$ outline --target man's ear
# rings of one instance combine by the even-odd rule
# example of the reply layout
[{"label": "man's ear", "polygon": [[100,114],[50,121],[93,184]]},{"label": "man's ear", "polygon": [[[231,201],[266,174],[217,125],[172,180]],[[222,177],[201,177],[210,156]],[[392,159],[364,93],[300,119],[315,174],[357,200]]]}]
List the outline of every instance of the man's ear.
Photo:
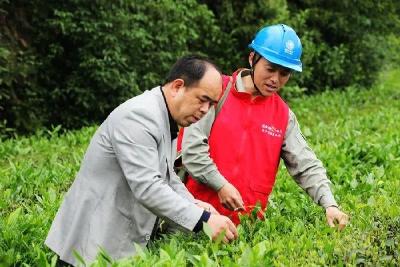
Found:
[{"label": "man's ear", "polygon": [[172,81],[171,86],[171,94],[173,97],[177,95],[180,89],[181,90],[184,86],[184,80],[182,79],[174,79],[176,80]]},{"label": "man's ear", "polygon": [[253,59],[255,54],[253,50],[252,52],[250,52],[248,59],[250,67],[252,67],[252,65]]}]

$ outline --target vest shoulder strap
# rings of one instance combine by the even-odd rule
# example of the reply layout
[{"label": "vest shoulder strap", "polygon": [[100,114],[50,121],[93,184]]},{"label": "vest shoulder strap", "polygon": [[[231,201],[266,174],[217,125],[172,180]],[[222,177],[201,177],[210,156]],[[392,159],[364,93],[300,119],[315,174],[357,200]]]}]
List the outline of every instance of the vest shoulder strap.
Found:
[{"label": "vest shoulder strap", "polygon": [[217,104],[215,108],[215,119],[222,108],[222,107],[232,87],[232,77],[223,75],[223,84],[222,95]]}]

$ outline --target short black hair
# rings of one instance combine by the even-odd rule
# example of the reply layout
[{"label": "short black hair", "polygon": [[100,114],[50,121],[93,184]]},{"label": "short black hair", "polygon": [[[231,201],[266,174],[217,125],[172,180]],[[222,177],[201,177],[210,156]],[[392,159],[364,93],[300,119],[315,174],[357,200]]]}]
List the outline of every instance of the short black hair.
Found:
[{"label": "short black hair", "polygon": [[186,87],[191,87],[189,86],[195,85],[202,79],[208,67],[213,67],[219,72],[221,72],[215,64],[211,60],[206,57],[198,55],[186,55],[177,60],[175,64],[172,67],[165,80],[165,84],[173,81],[176,79],[183,79]]}]

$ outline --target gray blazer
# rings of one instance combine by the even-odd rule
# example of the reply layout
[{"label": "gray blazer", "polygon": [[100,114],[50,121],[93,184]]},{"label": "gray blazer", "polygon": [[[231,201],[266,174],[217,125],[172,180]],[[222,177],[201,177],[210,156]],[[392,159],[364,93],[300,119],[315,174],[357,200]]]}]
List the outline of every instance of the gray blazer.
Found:
[{"label": "gray blazer", "polygon": [[194,204],[194,199],[173,171],[173,163],[170,130],[167,108],[159,87],[155,88],[129,100],[117,107],[100,126],[91,140],[75,180],[67,193],[61,206],[57,213],[45,242],[47,246],[59,255],[62,260],[75,265],[78,263],[72,253],[75,249],[87,262],[93,261],[101,246],[109,255],[115,259],[133,255],[135,251],[134,242],[145,247],[150,238],[157,216],[177,224],[187,230],[192,230],[204,211]]}]

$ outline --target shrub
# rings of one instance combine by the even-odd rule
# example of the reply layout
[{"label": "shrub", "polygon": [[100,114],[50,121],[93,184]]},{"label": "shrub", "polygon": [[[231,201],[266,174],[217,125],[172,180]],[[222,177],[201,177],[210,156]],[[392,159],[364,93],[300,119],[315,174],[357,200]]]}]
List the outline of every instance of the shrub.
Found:
[{"label": "shrub", "polygon": [[[147,1],[109,1],[103,0],[91,1],[73,0],[66,2],[52,2],[36,0],[27,4],[22,1],[3,2],[2,6],[3,18],[7,23],[2,28],[2,37],[6,42],[1,45],[0,58],[5,67],[0,69],[2,91],[0,105],[3,110],[0,121],[7,120],[7,127],[14,127],[21,132],[31,131],[40,126],[62,125],[67,128],[78,127],[94,122],[101,122],[109,112],[123,101],[163,82],[163,77],[178,57],[191,52],[208,51],[202,46],[216,43],[216,29],[213,25],[213,16],[204,5],[199,5],[193,0],[184,1],[177,6],[173,0]],[[13,46],[19,41],[25,45]]]},{"label": "shrub", "polygon": [[27,2],[20,0],[0,0],[0,135],[8,135],[14,132],[27,133],[39,128],[62,124],[64,129],[75,128],[102,121],[112,109],[125,100],[161,83],[169,68],[178,57],[188,53],[200,53],[210,56],[227,74],[238,68],[248,66],[248,45],[259,28],[268,25],[282,22],[293,27],[301,37],[304,49],[303,57],[304,71],[293,76],[289,85],[288,96],[306,89],[310,93],[327,89],[334,90],[357,84],[368,87],[374,82],[377,73],[388,60],[396,60],[396,50],[398,39],[394,36],[400,29],[400,2],[392,0],[384,1],[355,1],[279,0],[233,1],[188,0],[182,1],[167,0],[147,1],[142,0],[94,1],[73,0],[65,1],[32,0]]},{"label": "shrub", "polygon": [[377,73],[385,63],[383,54],[387,52],[385,45],[388,34],[400,31],[399,15],[400,7],[399,1],[325,1],[310,0],[306,1],[288,1],[289,10],[291,14],[304,14],[300,24],[296,22],[298,16],[292,16],[302,39],[306,38],[304,59],[305,63],[305,75],[298,80],[311,91],[320,91],[328,88],[332,89],[343,88],[347,86],[356,84],[369,87],[375,82]]}]

